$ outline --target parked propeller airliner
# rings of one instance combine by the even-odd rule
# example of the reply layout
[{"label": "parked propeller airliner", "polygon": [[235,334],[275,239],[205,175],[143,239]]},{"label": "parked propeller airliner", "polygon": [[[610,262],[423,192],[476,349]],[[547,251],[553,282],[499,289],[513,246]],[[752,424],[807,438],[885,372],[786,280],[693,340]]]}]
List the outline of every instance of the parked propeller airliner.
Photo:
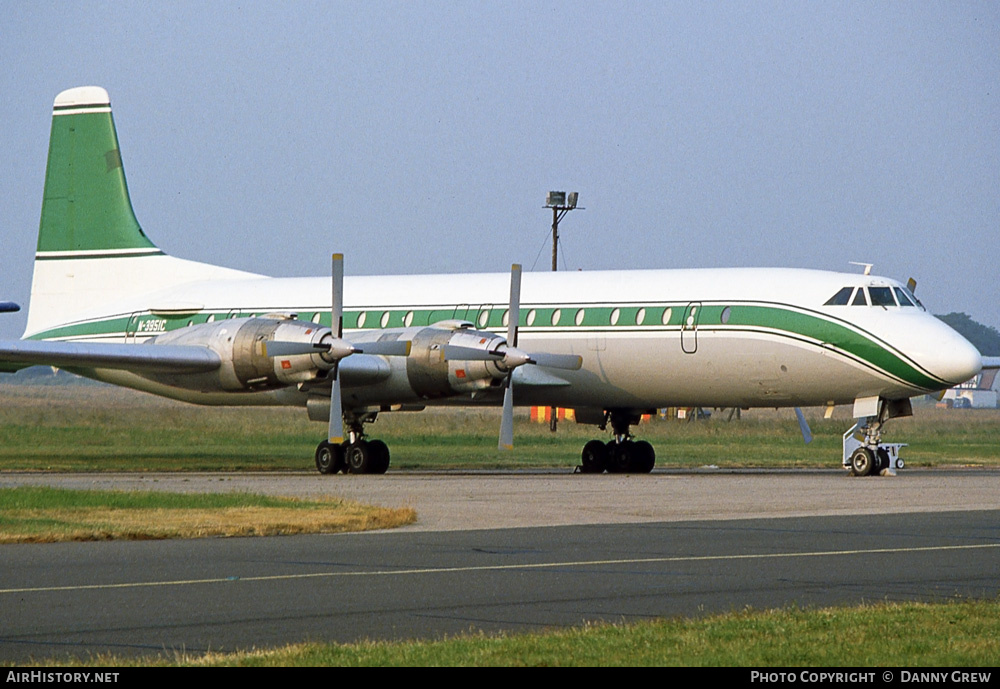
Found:
[{"label": "parked propeller airliner", "polygon": [[895,447],[881,444],[881,428],[886,419],[911,413],[909,397],[946,389],[973,377],[982,367],[979,351],[923,308],[908,285],[872,275],[789,269],[642,270],[547,273],[474,274],[343,278],[343,259],[335,254],[332,278],[274,278],[166,256],[141,230],[130,203],[108,93],[98,86],[67,89],[56,98],[27,325],[23,340],[0,342],[0,366],[9,371],[34,363],[56,366],[87,377],[193,403],[216,405],[291,405],[305,407],[311,419],[329,420],[330,436],[317,447],[316,464],[320,472],[382,473],[390,463],[386,444],[367,437],[364,426],[380,413],[439,405],[502,405],[501,447],[511,446],[513,404],[575,408],[577,421],[612,428],[613,440],[588,442],[581,453],[583,471],[648,472],[654,465],[654,449],[629,431],[641,414],[663,406],[776,407],[852,404],[858,422],[842,463],[858,476],[893,468]]}]

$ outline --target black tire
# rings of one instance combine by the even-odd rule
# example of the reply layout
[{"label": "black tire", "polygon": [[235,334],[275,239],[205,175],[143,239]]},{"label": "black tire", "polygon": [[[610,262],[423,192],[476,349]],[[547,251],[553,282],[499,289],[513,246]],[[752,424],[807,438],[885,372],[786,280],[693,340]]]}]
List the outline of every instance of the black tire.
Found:
[{"label": "black tire", "polygon": [[315,462],[317,470],[322,474],[327,475],[336,473],[340,469],[343,464],[343,450],[341,446],[329,443],[328,441],[323,441],[318,446],[315,455]]},{"label": "black tire", "polygon": [[850,471],[853,476],[863,477],[871,475],[875,466],[875,456],[870,450],[864,447],[858,447],[852,454],[850,458]]},{"label": "black tire", "polygon": [[599,440],[592,440],[585,445],[582,452],[582,458],[581,473],[600,473],[604,472],[607,466],[608,454],[606,444]]},{"label": "black tire", "polygon": [[609,451],[608,468],[609,473],[627,473],[633,471],[634,442],[630,441],[625,441],[620,443],[609,443],[610,453]]},{"label": "black tire", "polygon": [[345,459],[349,472],[353,474],[365,474],[371,472],[371,454],[367,441],[361,440],[345,446]]},{"label": "black tire", "polygon": [[879,474],[890,467],[891,462],[888,451],[880,447],[876,451],[876,460],[877,464],[874,469],[874,474]]},{"label": "black tire", "polygon": [[369,463],[369,473],[376,474],[385,474],[390,464],[390,456],[389,449],[383,441],[375,439],[368,442],[368,448],[370,456]]},{"label": "black tire", "polygon": [[637,473],[650,473],[655,465],[655,451],[652,445],[646,441],[639,441],[634,444],[633,453],[633,470]]}]

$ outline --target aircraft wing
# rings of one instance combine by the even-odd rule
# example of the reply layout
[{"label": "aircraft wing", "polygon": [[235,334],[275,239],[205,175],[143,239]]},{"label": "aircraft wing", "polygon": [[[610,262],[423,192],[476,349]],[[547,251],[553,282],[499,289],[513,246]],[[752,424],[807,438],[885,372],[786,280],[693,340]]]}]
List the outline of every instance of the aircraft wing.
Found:
[{"label": "aircraft wing", "polygon": [[219,368],[222,359],[213,351],[205,346],[175,345],[88,343],[16,340],[12,341],[0,341],[0,363],[53,366],[60,368],[103,368],[152,373],[195,373],[212,371]]}]

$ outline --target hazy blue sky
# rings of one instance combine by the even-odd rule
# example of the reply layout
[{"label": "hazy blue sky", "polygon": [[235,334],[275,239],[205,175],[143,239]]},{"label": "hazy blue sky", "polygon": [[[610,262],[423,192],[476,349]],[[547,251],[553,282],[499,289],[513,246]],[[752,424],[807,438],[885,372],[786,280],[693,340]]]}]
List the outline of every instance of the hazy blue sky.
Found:
[{"label": "hazy blue sky", "polygon": [[[848,261],[872,261],[878,274],[919,280],[918,295],[933,312],[963,311],[988,324],[1000,327],[998,236],[1000,224],[1000,4],[993,2],[268,2],[3,2],[0,6],[0,115],[6,148],[0,167],[0,219],[3,229],[1,297],[27,304],[54,96],[65,87],[103,85],[111,95],[133,205],[148,236],[173,255],[281,276],[324,275],[331,251],[345,252],[348,274],[505,271],[513,261],[548,270],[550,214],[541,207],[549,189],[579,190],[583,210],[569,214],[561,228],[566,269],[773,265],[855,271]],[[20,336],[24,313],[0,319],[0,337]]]}]

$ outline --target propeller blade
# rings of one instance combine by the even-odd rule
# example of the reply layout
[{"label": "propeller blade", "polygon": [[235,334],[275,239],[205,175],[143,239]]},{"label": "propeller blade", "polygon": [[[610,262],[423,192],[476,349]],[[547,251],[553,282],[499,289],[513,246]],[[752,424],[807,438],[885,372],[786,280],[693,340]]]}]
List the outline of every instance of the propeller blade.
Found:
[{"label": "propeller blade", "polygon": [[809,444],[813,439],[807,420],[805,418],[801,408],[795,406],[795,411],[805,444]]},{"label": "propeller blade", "polygon": [[344,271],[343,258],[343,254],[332,254],[332,285],[331,328],[336,338],[342,338],[343,334],[343,305],[342,298]]},{"label": "propeller blade", "polygon": [[328,345],[322,344],[316,344],[308,342],[296,342],[272,340],[263,342],[264,350],[264,355],[268,357],[291,356],[321,353],[325,353],[329,349]]},{"label": "propeller blade", "polygon": [[502,420],[498,446],[499,450],[513,450],[513,391],[510,378],[508,375],[505,390],[503,404]]},{"label": "propeller blade", "polygon": [[503,359],[503,355],[489,352],[484,350],[456,345],[445,344],[442,348],[443,356],[445,360],[485,361],[497,361]]},{"label": "propeller blade", "polygon": [[[343,308],[342,297],[344,270],[343,261],[343,254],[332,254],[332,281],[331,328],[336,339],[341,339],[343,334]],[[331,444],[338,444],[344,442],[343,413],[341,387],[339,377],[339,362],[332,368],[331,401],[328,438]]]},{"label": "propeller blade", "polygon": [[342,406],[341,387],[338,372],[339,366],[335,366],[332,370],[333,378],[331,388],[331,403],[328,435],[328,439],[331,444],[341,444],[344,440],[343,411]]},{"label": "propeller blade", "polygon": [[411,350],[412,342],[408,340],[388,340],[384,341],[379,341],[353,344],[356,353],[360,353],[385,356],[408,356]]},{"label": "propeller blade", "polygon": [[582,366],[582,357],[578,355],[567,355],[543,353],[530,353],[531,363],[547,367],[568,370],[579,370]]},{"label": "propeller blade", "polygon": [[510,294],[508,312],[508,325],[507,342],[510,347],[517,347],[517,343],[519,320],[520,292],[522,268],[520,264],[513,264],[511,268],[511,273]]}]

